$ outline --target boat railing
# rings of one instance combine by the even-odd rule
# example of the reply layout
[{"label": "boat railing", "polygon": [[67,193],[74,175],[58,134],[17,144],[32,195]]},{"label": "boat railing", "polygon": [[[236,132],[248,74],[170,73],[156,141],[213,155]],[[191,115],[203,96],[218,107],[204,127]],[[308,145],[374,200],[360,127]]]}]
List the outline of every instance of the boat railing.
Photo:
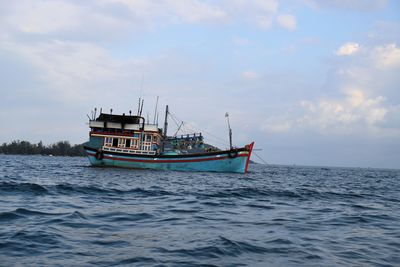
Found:
[{"label": "boat railing", "polygon": [[103,146],[102,149],[103,151],[118,152],[133,154],[148,155],[155,155],[156,151],[137,150],[136,150],[120,148],[109,147]]}]

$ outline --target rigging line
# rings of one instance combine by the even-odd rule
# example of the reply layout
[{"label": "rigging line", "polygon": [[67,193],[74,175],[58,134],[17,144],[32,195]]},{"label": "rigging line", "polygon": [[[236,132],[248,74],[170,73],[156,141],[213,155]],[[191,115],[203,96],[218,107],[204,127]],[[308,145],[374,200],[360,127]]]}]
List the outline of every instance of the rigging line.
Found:
[{"label": "rigging line", "polygon": [[217,147],[217,145],[222,147],[227,148],[228,148],[229,145],[222,143],[219,141],[208,138],[203,139],[206,141],[204,142],[211,145],[216,144],[216,145],[213,145]]},{"label": "rigging line", "polygon": [[222,138],[218,137],[219,136],[214,135],[211,133],[196,127],[192,125],[191,126],[191,127],[196,128],[196,129],[205,133],[208,135],[213,137],[226,145],[228,145],[228,142]]},{"label": "rigging line", "polygon": [[[212,136],[217,139],[218,139],[226,145],[228,144],[226,140],[217,136],[216,136],[211,133],[201,129],[189,123],[186,123],[185,121],[185,125],[188,125],[195,129],[196,129],[207,134],[208,135]],[[175,115],[170,113],[171,115],[177,119],[179,118]]]},{"label": "rigging line", "polygon": [[268,163],[260,156],[255,152],[253,150],[253,154],[265,164],[268,165]]},{"label": "rigging line", "polygon": [[[227,147],[227,143],[226,142],[222,142],[219,140],[215,138],[209,137],[211,136],[207,136],[205,137],[204,137],[207,143],[213,144],[217,144],[221,145],[225,147]],[[183,124],[181,128],[181,131],[183,135],[187,135],[186,134],[195,132],[195,130],[191,129],[189,128],[191,127],[186,127],[186,124],[183,122],[182,122]],[[178,132],[177,130],[176,134],[176,136]]]},{"label": "rigging line", "polygon": [[177,134],[181,128],[182,125],[183,127],[183,122],[182,122],[178,129],[176,131],[174,135],[172,136],[176,137],[177,135]]},{"label": "rigging line", "polygon": [[[211,133],[201,129],[189,123],[184,122],[185,127],[186,126],[191,126],[189,127],[193,128],[193,131],[197,131],[196,130],[207,134],[207,135],[206,139],[210,140],[212,144],[213,143],[217,143],[226,147],[230,146],[229,145],[227,141],[222,138],[219,137]],[[173,119],[179,119],[175,114],[169,113]],[[214,138],[210,138],[210,136],[212,137]]]},{"label": "rigging line", "polygon": [[171,117],[171,118],[176,125],[178,128],[179,126],[179,124],[176,119],[172,116]]},{"label": "rigging line", "polygon": [[[170,115],[172,115],[171,117],[171,118],[178,128],[178,129],[175,134],[175,135],[179,132],[179,128],[180,130],[182,126],[186,126],[183,124],[185,124],[182,120],[181,123],[178,123],[177,121],[178,119],[175,115],[174,117],[171,113]],[[182,127],[182,132],[185,132],[185,134],[186,134],[188,133],[184,131],[184,130]]]}]

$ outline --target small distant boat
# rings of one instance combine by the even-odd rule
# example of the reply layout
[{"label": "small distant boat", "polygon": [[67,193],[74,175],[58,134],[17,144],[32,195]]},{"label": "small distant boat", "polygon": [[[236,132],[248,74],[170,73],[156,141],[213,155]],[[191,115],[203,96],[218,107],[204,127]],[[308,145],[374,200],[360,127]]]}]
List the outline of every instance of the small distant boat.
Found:
[{"label": "small distant boat", "polygon": [[120,167],[139,169],[190,171],[228,172],[245,173],[248,171],[249,164],[254,142],[240,148],[236,148],[232,146],[232,132],[229,125],[229,118],[227,113],[228,120],[230,143],[230,148],[226,150],[220,150],[204,143],[204,138],[202,133],[195,133],[183,135],[167,136],[168,119],[169,111],[166,105],[164,128],[159,128],[157,123],[149,124],[141,115],[142,106],[141,108],[139,99],[139,106],[137,115],[114,115],[111,110],[109,114],[100,112],[98,118],[95,111],[93,117],[89,117],[90,137],[89,141],[84,147],[90,162],[93,166]]}]

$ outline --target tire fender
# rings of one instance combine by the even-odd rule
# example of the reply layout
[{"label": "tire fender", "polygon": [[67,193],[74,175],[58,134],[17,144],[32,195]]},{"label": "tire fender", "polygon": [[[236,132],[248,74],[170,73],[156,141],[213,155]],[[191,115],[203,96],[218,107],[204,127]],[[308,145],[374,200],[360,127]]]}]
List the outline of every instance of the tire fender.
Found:
[{"label": "tire fender", "polygon": [[104,155],[102,151],[100,150],[101,151],[97,151],[95,157],[97,160],[102,160],[104,157]]}]

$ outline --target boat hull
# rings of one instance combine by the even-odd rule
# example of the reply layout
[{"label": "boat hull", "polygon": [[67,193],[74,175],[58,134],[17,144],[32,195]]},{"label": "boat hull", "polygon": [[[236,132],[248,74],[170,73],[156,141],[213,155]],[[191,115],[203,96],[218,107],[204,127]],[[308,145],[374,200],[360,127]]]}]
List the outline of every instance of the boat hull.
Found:
[{"label": "boat hull", "polygon": [[243,173],[247,172],[250,157],[253,143],[245,148],[233,150],[197,154],[193,155],[162,155],[158,156],[138,155],[134,155],[126,153],[102,151],[100,156],[97,150],[89,147],[85,147],[86,152],[90,161],[93,166],[113,167],[118,167],[140,169],[169,170],[184,171],[199,171],[222,172],[230,172]]}]

